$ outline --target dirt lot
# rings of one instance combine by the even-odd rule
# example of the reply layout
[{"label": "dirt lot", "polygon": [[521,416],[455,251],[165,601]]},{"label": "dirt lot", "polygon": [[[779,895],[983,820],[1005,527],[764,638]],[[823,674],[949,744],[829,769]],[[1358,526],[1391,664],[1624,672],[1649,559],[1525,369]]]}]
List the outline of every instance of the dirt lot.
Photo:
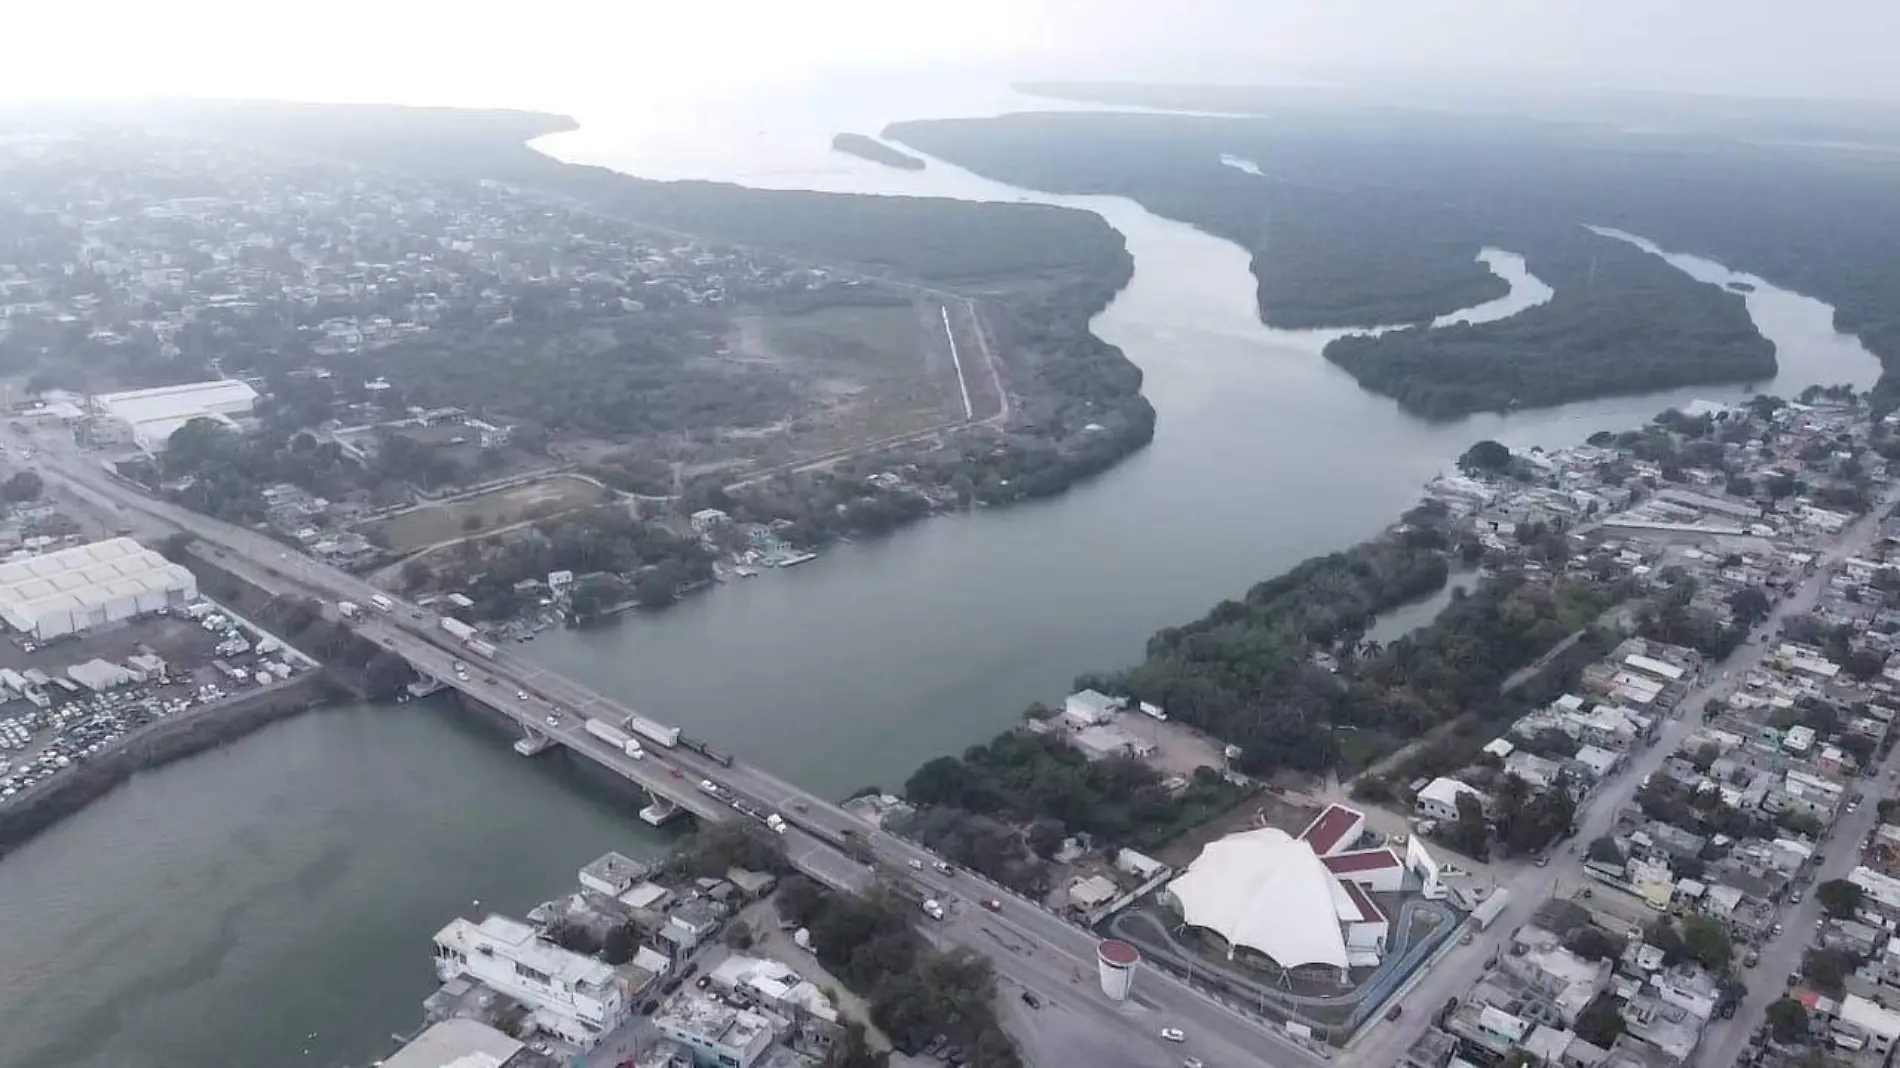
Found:
[{"label": "dirt lot", "polygon": [[737,362],[768,365],[797,379],[813,407],[813,414],[785,426],[800,453],[822,452],[962,419],[964,412],[938,303],[920,302],[915,304],[827,306],[803,312],[742,314],[734,318],[728,358]]},{"label": "dirt lot", "polygon": [[378,524],[392,551],[408,552],[447,541],[488,532],[526,520],[542,518],[600,502],[606,496],[597,484],[562,474],[509,488],[411,509],[382,520]]},{"label": "dirt lot", "polygon": [[1263,793],[1244,800],[1240,805],[1220,816],[1205,822],[1172,841],[1155,854],[1155,858],[1178,868],[1186,868],[1197,856],[1204,845],[1227,835],[1265,825],[1277,827],[1292,835],[1298,835],[1321,810],[1292,802],[1270,793]]}]

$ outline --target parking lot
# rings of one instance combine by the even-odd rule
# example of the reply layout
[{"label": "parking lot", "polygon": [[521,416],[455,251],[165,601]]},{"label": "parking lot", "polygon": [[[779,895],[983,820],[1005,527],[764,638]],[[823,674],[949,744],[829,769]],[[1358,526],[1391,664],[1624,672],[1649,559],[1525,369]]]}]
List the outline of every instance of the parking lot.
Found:
[{"label": "parking lot", "polygon": [[280,647],[275,640],[251,631],[208,602],[198,602],[186,613],[145,616],[42,645],[14,632],[0,640],[0,805],[11,801],[32,788],[105,753],[127,735],[153,723],[307,671],[307,662]]}]

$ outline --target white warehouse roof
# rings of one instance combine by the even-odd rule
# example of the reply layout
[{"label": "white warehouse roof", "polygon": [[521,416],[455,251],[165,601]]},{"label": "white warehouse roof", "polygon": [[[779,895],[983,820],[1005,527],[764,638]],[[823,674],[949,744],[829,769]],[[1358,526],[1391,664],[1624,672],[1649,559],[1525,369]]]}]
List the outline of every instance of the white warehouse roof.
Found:
[{"label": "white warehouse roof", "polygon": [[128,538],[114,538],[0,565],[0,619],[21,632],[44,638],[71,633],[196,598],[196,581],[190,572]]},{"label": "white warehouse roof", "polygon": [[1349,963],[1339,919],[1343,890],[1312,849],[1279,829],[1269,827],[1230,835],[1207,845],[1185,873],[1168,885],[1188,924],[1209,929],[1234,946],[1245,946],[1264,954],[1286,969],[1311,964],[1327,964],[1345,970]]},{"label": "white warehouse roof", "polygon": [[496,1068],[510,1060],[523,1048],[522,1043],[478,1021],[455,1016],[435,1024],[383,1062],[384,1068]]},{"label": "white warehouse roof", "polygon": [[171,433],[197,417],[227,420],[229,416],[250,414],[258,398],[256,391],[244,381],[225,379],[104,394],[94,398],[99,411],[127,425],[136,444],[148,450],[162,450]]}]

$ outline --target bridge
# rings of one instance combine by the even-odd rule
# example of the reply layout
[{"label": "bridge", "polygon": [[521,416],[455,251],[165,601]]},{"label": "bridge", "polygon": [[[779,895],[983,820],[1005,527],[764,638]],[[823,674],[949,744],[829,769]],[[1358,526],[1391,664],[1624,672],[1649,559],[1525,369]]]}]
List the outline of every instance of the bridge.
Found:
[{"label": "bridge", "polygon": [[1000,979],[1086,1014],[1090,1025],[1120,1036],[1132,1064],[1169,1063],[1182,1049],[1159,1040],[1160,1027],[1189,1031],[1191,1048],[1210,1064],[1319,1068],[1325,1061],[1266,1022],[1247,1014],[1168,974],[1149,968],[1127,1002],[1110,1001],[1095,982],[1097,935],[993,884],[936,869],[937,856],[910,841],[879,831],[840,808],[741,760],[722,761],[684,746],[646,745],[638,758],[585,730],[587,718],[622,723],[634,710],[504,649],[480,658],[441,628],[441,617],[263,535],[147,496],[64,441],[34,437],[36,470],[149,539],[185,531],[222,567],[271,592],[318,597],[333,615],[340,600],[362,606],[346,623],[358,633],[404,657],[421,675],[513,720],[533,744],[554,743],[704,820],[762,819],[775,812],[788,823],[782,838],[789,861],[800,871],[838,890],[862,894],[881,881],[898,883],[911,897],[934,897],[950,906],[945,920],[924,926],[932,940],[990,957]]}]

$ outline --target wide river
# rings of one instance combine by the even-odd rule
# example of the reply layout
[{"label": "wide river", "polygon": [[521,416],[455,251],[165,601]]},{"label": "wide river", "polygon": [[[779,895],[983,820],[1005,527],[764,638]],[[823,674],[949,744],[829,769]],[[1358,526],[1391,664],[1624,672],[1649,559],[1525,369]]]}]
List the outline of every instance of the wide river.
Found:
[{"label": "wide river", "polygon": [[[1422,483],[1478,438],[1551,446],[1642,423],[1664,407],[1739,393],[1707,388],[1436,425],[1406,417],[1319,357],[1320,338],[1262,326],[1245,251],[1120,199],[1044,197],[940,164],[905,173],[827,151],[836,131],[878,132],[886,121],[1050,106],[1007,95],[838,86],[774,91],[769,113],[752,100],[705,101],[671,121],[632,122],[582,111],[582,131],[543,144],[553,155],[659,178],[712,177],[771,187],[1049,202],[1098,211],[1128,239],[1135,278],[1093,326],[1143,368],[1159,421],[1153,445],[1110,472],[1052,501],[937,520],[600,630],[546,636],[524,649],[657,717],[680,723],[818,791],[839,795],[872,782],[895,788],[918,762],[975,743],[1015,720],[1029,701],[1059,699],[1076,673],[1130,663],[1155,628],[1188,619],[1302,558],[1370,536],[1416,499]],[[0,861],[0,1067],[145,1068],[156,1065],[343,1065],[384,1054],[390,1032],[410,1030],[431,984],[428,936],[451,916],[476,904],[516,910],[570,886],[577,865],[608,848],[650,855],[664,839],[633,820],[629,802],[554,759],[521,760],[494,734],[429,704],[331,709],[278,725],[224,749],[144,775]],[[1826,306],[1701,259],[1670,259],[1707,282],[1748,281],[1756,325],[1779,346],[1781,377],[1762,388],[1787,394],[1813,383],[1870,385],[1878,368],[1855,341],[1834,333]],[[1526,305],[1542,294],[1505,249],[1485,256]]]}]

